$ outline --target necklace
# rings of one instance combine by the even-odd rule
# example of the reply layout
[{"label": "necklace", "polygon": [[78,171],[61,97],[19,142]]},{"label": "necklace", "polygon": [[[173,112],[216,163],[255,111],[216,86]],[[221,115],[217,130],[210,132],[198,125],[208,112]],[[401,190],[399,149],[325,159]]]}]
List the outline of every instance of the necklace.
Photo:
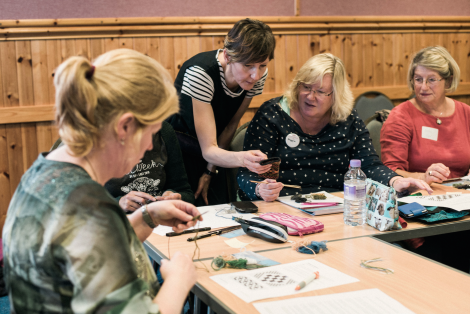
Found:
[{"label": "necklace", "polygon": [[438,125],[441,125],[442,122],[440,118],[442,116],[443,112],[440,112],[442,113],[438,116],[440,117],[435,117],[433,114],[433,118],[434,117],[437,119],[436,122]]},{"label": "necklace", "polygon": [[84,156],[84,158],[90,167],[95,178],[95,181],[98,182],[98,178],[95,171],[93,167],[86,156]]}]

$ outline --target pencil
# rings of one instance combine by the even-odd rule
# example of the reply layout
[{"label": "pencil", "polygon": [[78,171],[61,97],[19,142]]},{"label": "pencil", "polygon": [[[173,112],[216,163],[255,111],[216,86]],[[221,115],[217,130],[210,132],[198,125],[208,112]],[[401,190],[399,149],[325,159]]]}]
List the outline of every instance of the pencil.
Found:
[{"label": "pencil", "polygon": [[314,280],[319,278],[319,272],[317,271],[310,275],[305,279],[306,280],[300,282],[296,287],[295,290],[297,291],[303,288],[308,284]]}]

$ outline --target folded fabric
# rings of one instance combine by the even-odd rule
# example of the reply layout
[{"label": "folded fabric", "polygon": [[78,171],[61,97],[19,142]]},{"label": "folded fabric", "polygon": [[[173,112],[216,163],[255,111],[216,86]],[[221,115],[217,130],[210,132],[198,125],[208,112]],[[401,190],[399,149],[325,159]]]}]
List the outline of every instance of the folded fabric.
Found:
[{"label": "folded fabric", "polygon": [[303,236],[304,234],[308,234],[320,232],[324,230],[324,224],[320,222],[310,218],[305,218],[291,215],[284,213],[266,213],[258,216],[263,219],[276,222],[287,227],[287,231],[289,235],[298,235]]}]

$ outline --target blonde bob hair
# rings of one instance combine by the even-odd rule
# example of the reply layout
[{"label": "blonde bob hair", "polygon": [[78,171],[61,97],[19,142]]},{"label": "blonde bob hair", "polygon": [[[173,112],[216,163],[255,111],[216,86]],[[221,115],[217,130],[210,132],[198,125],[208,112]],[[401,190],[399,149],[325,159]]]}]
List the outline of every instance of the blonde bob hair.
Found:
[{"label": "blonde bob hair", "polygon": [[427,47],[419,51],[413,58],[408,71],[408,86],[414,93],[414,73],[417,66],[422,66],[426,68],[437,72],[446,82],[446,87],[445,91],[449,93],[454,92],[458,86],[460,78],[460,70],[458,65],[454,59],[444,47],[438,46],[431,47]]},{"label": "blonde bob hair", "polygon": [[313,56],[305,63],[297,73],[293,81],[290,85],[284,96],[285,96],[289,105],[290,109],[297,109],[298,105],[299,91],[299,83],[309,84],[322,83],[323,77],[327,74],[332,75],[333,88],[332,101],[332,109],[329,124],[334,125],[341,121],[345,121],[352,111],[354,103],[353,95],[346,77],[346,71],[342,61],[330,53],[326,53]]},{"label": "blonde bob hair", "polygon": [[56,90],[56,121],[61,139],[70,149],[73,155],[80,157],[87,155],[94,146],[98,145],[102,132],[121,115],[128,112],[134,115],[138,128],[137,137],[145,126],[151,125],[162,121],[179,110],[177,94],[168,71],[155,60],[136,51],[128,49],[117,49],[101,55],[92,63],[84,57],[70,57],[57,68],[54,78],[54,83]]}]

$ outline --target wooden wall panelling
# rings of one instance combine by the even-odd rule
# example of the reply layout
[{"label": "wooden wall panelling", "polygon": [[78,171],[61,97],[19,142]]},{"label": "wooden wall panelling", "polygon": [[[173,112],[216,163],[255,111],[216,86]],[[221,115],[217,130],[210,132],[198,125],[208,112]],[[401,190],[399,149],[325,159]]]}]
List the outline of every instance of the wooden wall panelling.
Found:
[{"label": "wooden wall panelling", "polygon": [[383,41],[383,80],[382,84],[388,86],[393,85],[394,79],[394,70],[393,53],[393,49],[392,34],[384,34],[382,35]]},{"label": "wooden wall panelling", "polygon": [[[39,49],[35,49],[32,44],[32,42],[28,40],[29,41],[16,41],[16,52],[17,66],[18,80],[19,102],[20,106],[29,106],[33,105],[35,101],[33,83],[33,59],[35,59],[35,54]],[[24,171],[30,167],[36,158],[38,150],[37,148],[36,133],[37,135],[35,123],[21,123],[21,136],[23,160],[22,170]],[[42,52],[45,56],[46,52],[44,48]],[[48,89],[46,85],[46,93]],[[46,103],[49,102],[47,98]]]},{"label": "wooden wall panelling", "polygon": [[[147,38],[143,37],[137,37],[133,39],[133,46],[135,50],[140,52],[146,55],[148,55],[148,45]],[[106,46],[106,43],[105,44]]]},{"label": "wooden wall panelling", "polygon": [[148,38],[147,45],[148,43],[148,49],[147,51],[149,56],[160,62],[161,59],[160,54],[160,38],[156,37],[151,37],[153,38]]},{"label": "wooden wall panelling", "polygon": [[213,38],[212,36],[203,36],[201,37],[200,38],[200,50],[201,52],[210,51],[215,49],[214,45]]},{"label": "wooden wall panelling", "polygon": [[300,69],[311,56],[313,56],[312,52],[311,41],[310,35],[297,35],[298,40],[297,38],[298,45],[297,50],[298,50],[297,55],[297,73]]},{"label": "wooden wall panelling", "polygon": [[[123,48],[134,49],[133,40],[133,38],[119,38],[119,48]],[[101,38],[100,41],[102,41]],[[104,53],[104,48],[103,51]],[[95,57],[96,59],[96,56]]]},{"label": "wooden wall panelling", "polygon": [[118,49],[119,47],[119,39],[117,38],[105,38],[104,40],[105,52],[112,51],[110,50]]},{"label": "wooden wall panelling", "polygon": [[61,46],[61,62],[65,61],[67,59],[72,56],[76,55],[75,50],[75,40],[73,39],[66,39],[64,40],[60,40]]},{"label": "wooden wall panelling", "polygon": [[363,34],[353,34],[351,37],[351,58],[350,62],[352,68],[350,73],[352,78],[351,87],[353,88],[360,87],[364,86],[364,71],[363,48]]},{"label": "wooden wall panelling", "polygon": [[173,79],[175,78],[174,63],[174,38],[172,37],[161,37],[160,40],[160,62],[170,73]]},{"label": "wooden wall panelling", "polygon": [[[50,93],[49,89],[50,85],[49,81],[53,78],[49,74],[49,70],[47,52],[47,45],[45,40],[35,40],[31,43],[33,55],[32,65],[33,63],[33,74],[34,96],[34,105],[41,106],[51,104]],[[36,127],[36,140],[35,155],[33,161],[36,159],[38,152],[48,151],[51,147],[53,143],[51,128],[51,122],[37,122]],[[26,147],[30,145],[25,142]],[[86,51],[82,51],[82,53],[86,53]]]},{"label": "wooden wall panelling", "polygon": [[391,85],[401,85],[406,84],[406,63],[404,55],[403,38],[402,34],[391,34],[392,49],[391,47],[392,55],[392,71],[393,81]]},{"label": "wooden wall panelling", "polygon": [[[92,60],[96,58],[105,52],[104,41],[104,39],[90,39],[90,59],[92,59]],[[127,40],[123,42],[126,43],[130,40],[132,46],[132,39],[125,39]],[[119,47],[123,47],[120,45],[123,43],[120,38],[119,43]]]},{"label": "wooden wall panelling", "polygon": [[174,58],[175,66],[174,64],[175,71],[175,75],[177,75],[183,64],[189,57],[188,56],[188,48],[187,46],[188,42],[186,38],[182,37],[175,37],[174,40]]},{"label": "wooden wall panelling", "polygon": [[346,71],[347,78],[350,85],[352,85],[352,70],[353,66],[352,55],[352,38],[350,34],[346,34],[342,39],[342,53],[341,58],[344,64]]},{"label": "wooden wall panelling", "polygon": [[[0,231],[3,227],[7,211],[11,197],[10,178],[11,177],[9,167],[8,149],[7,142],[6,125],[0,125]],[[1,66],[0,69],[1,72]]]},{"label": "wooden wall panelling", "polygon": [[[16,48],[15,42],[5,42],[0,44],[0,54],[2,70],[2,76],[4,91],[4,107],[14,107],[19,106],[19,94],[17,67]],[[6,133],[6,138],[8,157],[8,163],[9,185],[11,195],[15,190],[24,172],[23,148],[21,124],[10,124],[5,127]]]},{"label": "wooden wall panelling", "polygon": [[284,62],[284,65],[286,81],[285,88],[287,88],[288,84],[293,80],[299,68],[298,65],[298,42],[297,35],[285,35],[285,44],[286,50],[285,54],[286,58]]},{"label": "wooden wall panelling", "polygon": [[384,64],[383,41],[383,34],[374,34],[373,37],[372,53],[374,65],[373,63],[373,86],[381,86],[385,84],[383,84],[384,74]]},{"label": "wooden wall panelling", "polygon": [[374,44],[372,34],[363,34],[363,54],[362,58],[363,62],[363,67],[364,87],[370,87],[374,85],[373,81],[374,77],[374,61],[372,52]]},{"label": "wooden wall panelling", "polygon": [[286,74],[285,70],[286,54],[285,34],[276,36],[276,45],[274,59],[274,70],[271,75],[274,75],[275,87],[275,92],[283,92],[287,86]]},{"label": "wooden wall panelling", "polygon": [[463,33],[457,35],[458,45],[459,46],[457,50],[456,55],[454,57],[460,69],[460,82],[468,81],[467,63],[469,52],[469,47],[470,47],[468,38],[468,34]]},{"label": "wooden wall panelling", "polygon": [[188,58],[190,58],[202,51],[200,49],[200,44],[199,37],[193,36],[188,36],[190,37],[186,37],[187,43],[187,52]]},{"label": "wooden wall panelling", "polygon": [[224,42],[225,36],[214,36],[214,49],[223,49],[224,47]]},{"label": "wooden wall panelling", "polygon": [[331,47],[330,36],[329,34],[319,35],[319,44],[320,48],[319,49],[319,53],[331,53]]},{"label": "wooden wall panelling", "polygon": [[90,44],[90,40],[88,39],[76,39],[75,42],[75,53],[74,55],[82,56],[88,59],[92,58],[91,57],[90,52],[91,49]]},{"label": "wooden wall panelling", "polygon": [[[55,89],[53,83],[53,79],[56,68],[60,65],[61,61],[61,57],[60,52],[61,49],[59,40],[46,40],[47,58],[47,80],[49,87],[49,103],[54,105],[55,101]],[[55,142],[59,137],[58,130],[54,122],[50,122],[50,127],[51,143],[55,143]]]},{"label": "wooden wall panelling", "polygon": [[343,59],[343,43],[344,35],[340,34],[331,34],[330,37],[331,53],[341,59]]},{"label": "wooden wall panelling", "polygon": [[312,34],[308,36],[310,36],[310,56],[312,56],[320,53],[320,35]]}]

